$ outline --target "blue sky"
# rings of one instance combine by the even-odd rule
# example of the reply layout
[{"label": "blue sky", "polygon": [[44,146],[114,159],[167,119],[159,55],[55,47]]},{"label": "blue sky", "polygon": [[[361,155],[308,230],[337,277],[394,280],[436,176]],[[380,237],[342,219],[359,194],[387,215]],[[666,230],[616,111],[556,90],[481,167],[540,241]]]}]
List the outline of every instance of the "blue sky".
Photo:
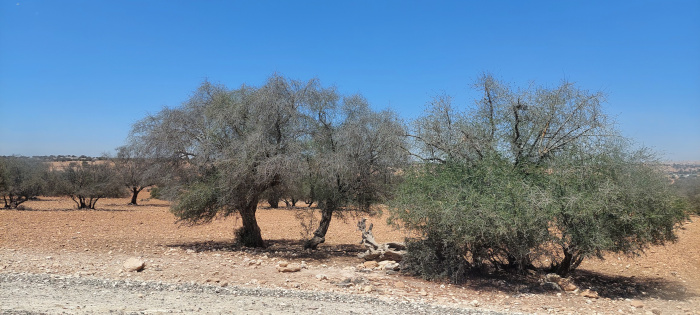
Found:
[{"label": "blue sky", "polygon": [[244,83],[260,86],[272,72],[296,79],[319,78],[324,85],[335,85],[344,94],[361,93],[378,109],[391,108],[408,120],[419,115],[433,96],[442,92],[453,95],[457,104],[469,105],[477,95],[469,86],[484,70],[516,85],[538,84],[555,85],[563,79],[577,83],[580,88],[608,93],[607,113],[615,117],[623,134],[665,154],[667,160],[700,160],[700,1],[288,1],[0,1],[0,155],[34,155],[69,154],[97,156],[123,144],[132,123],[167,106],[178,106],[205,78],[234,88]]}]

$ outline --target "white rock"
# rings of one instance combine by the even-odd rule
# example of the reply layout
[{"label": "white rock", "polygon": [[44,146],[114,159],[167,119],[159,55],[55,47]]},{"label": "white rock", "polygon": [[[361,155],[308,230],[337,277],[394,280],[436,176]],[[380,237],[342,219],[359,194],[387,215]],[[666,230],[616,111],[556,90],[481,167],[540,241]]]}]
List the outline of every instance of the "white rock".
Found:
[{"label": "white rock", "polygon": [[393,262],[394,263],[389,263],[384,265],[383,268],[385,270],[392,270],[396,271],[400,270],[400,266],[399,263]]},{"label": "white rock", "polygon": [[145,266],[145,262],[144,261],[134,257],[133,257],[126,260],[123,265],[124,270],[127,271],[131,272],[135,271],[139,271],[143,270]]}]

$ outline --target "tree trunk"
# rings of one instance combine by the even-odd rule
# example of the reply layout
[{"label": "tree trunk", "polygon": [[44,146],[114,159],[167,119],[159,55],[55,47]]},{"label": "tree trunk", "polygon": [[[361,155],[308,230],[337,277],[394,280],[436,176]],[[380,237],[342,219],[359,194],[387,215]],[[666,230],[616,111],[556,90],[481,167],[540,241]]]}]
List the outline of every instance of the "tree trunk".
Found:
[{"label": "tree trunk", "polygon": [[131,187],[132,193],[132,195],[130,204],[135,205],[137,205],[137,199],[138,195],[143,188],[133,187]]},{"label": "tree trunk", "polygon": [[328,230],[332,217],[333,212],[336,208],[335,202],[331,201],[327,201],[323,204],[322,211],[322,216],[321,220],[317,229],[314,233],[314,237],[307,241],[304,246],[304,249],[310,249],[314,250],[317,249],[318,245],[325,242],[325,236]]},{"label": "tree trunk", "polygon": [[83,209],[88,208],[85,199],[86,198],[82,196],[78,196],[79,203],[78,204],[78,209]]},{"label": "tree trunk", "polygon": [[563,250],[564,252],[564,257],[562,261],[556,266],[555,271],[560,276],[564,277],[568,276],[568,274],[579,266],[583,259],[580,255],[578,255],[576,251],[572,251],[568,248],[565,247]]},{"label": "tree trunk", "polygon": [[255,215],[259,198],[255,198],[239,210],[242,220],[242,227],[236,231],[236,237],[238,242],[244,246],[249,247],[260,247],[264,248],[265,244],[262,238],[260,229],[257,223]]}]

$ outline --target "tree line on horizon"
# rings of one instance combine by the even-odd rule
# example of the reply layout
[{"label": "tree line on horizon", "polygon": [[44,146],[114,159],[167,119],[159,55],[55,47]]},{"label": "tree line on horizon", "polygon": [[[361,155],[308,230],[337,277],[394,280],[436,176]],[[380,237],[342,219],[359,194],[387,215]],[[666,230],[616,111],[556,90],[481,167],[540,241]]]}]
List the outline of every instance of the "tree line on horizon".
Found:
[{"label": "tree line on horizon", "polygon": [[[474,270],[511,270],[546,269],[565,275],[576,269],[583,260],[609,251],[630,254],[640,253],[649,246],[675,240],[677,227],[697,208],[700,183],[672,186],[653,151],[637,147],[617,132],[602,108],[606,95],[585,91],[566,81],[554,87],[536,86],[514,87],[484,73],[472,86],[482,94],[471,106],[456,107],[448,95],[437,95],[420,117],[406,124],[394,112],[374,110],[362,95],[342,95],[333,87],[323,87],[319,80],[295,81],[275,74],[259,87],[244,85],[234,89],[204,81],[181,106],[166,108],[135,123],[126,142],[107,163],[72,163],[60,170],[50,170],[36,161],[14,157],[0,157],[0,188],[6,208],[13,208],[48,189],[37,183],[52,182],[52,193],[70,196],[79,208],[93,209],[100,197],[131,195],[131,203],[136,204],[138,194],[147,187],[157,187],[158,196],[171,201],[171,212],[184,224],[202,224],[234,214],[242,218],[242,227],[235,232],[236,241],[247,247],[265,247],[255,215],[261,200],[275,206],[281,201],[293,206],[299,201],[315,203],[322,215],[316,230],[303,246],[313,250],[323,243],[333,217],[348,211],[373,214],[379,204],[387,205],[392,225],[418,232],[418,237],[407,239],[408,251],[403,263],[405,270],[429,278],[447,278],[458,283]],[[547,258],[549,266],[539,263]]]}]

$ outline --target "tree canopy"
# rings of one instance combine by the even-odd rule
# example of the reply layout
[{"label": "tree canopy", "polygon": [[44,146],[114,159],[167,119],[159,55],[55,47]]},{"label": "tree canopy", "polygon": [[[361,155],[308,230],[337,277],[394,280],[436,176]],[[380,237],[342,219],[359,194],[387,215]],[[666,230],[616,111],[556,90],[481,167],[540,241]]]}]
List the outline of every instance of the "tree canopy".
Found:
[{"label": "tree canopy", "polygon": [[397,224],[422,232],[423,237],[410,242],[407,263],[415,272],[428,276],[448,276],[456,281],[473,268],[526,269],[547,258],[554,263],[547,267],[564,275],[574,269],[584,258],[610,251],[636,254],[651,244],[660,244],[674,239],[674,229],[685,216],[669,186],[668,180],[656,168],[654,156],[645,149],[634,149],[629,141],[620,136],[603,111],[604,95],[583,90],[566,81],[553,88],[531,85],[526,88],[514,88],[485,73],[473,86],[483,94],[472,106],[462,111],[453,105],[449,96],[438,96],[430,105],[423,116],[412,122],[413,155],[421,162],[409,169],[392,205],[392,220]]},{"label": "tree canopy", "polygon": [[47,177],[48,167],[40,161],[31,158],[10,156],[12,157],[0,157],[0,194],[3,198],[4,208],[16,208],[21,204],[32,198],[36,197],[43,192]]},{"label": "tree canopy", "polygon": [[[129,141],[142,144],[152,158],[167,162],[171,170],[167,186],[175,200],[171,210],[181,221],[194,224],[210,222],[214,218],[237,214],[241,216],[243,225],[236,233],[238,240],[246,246],[265,247],[255,215],[258,204],[269,192],[289,187],[303,178],[308,179],[321,203],[338,202],[333,208],[345,205],[349,195],[362,196],[361,202],[366,205],[379,200],[382,190],[370,190],[384,170],[387,155],[377,154],[384,144],[378,137],[402,135],[393,126],[400,126],[394,116],[388,113],[374,113],[360,96],[341,97],[334,88],[323,88],[318,80],[294,81],[274,74],[261,87],[243,86],[233,90],[205,81],[186,102],[176,108],[166,108],[135,123]],[[355,151],[340,155],[334,150],[339,144]],[[325,183],[335,183],[336,187],[326,190]],[[354,146],[346,145],[341,141],[355,141]],[[367,167],[359,159],[370,159]],[[330,197],[330,189],[340,197]],[[364,134],[359,137],[352,132]],[[355,164],[346,164],[351,159]],[[343,132],[347,137],[339,138]]]}]

